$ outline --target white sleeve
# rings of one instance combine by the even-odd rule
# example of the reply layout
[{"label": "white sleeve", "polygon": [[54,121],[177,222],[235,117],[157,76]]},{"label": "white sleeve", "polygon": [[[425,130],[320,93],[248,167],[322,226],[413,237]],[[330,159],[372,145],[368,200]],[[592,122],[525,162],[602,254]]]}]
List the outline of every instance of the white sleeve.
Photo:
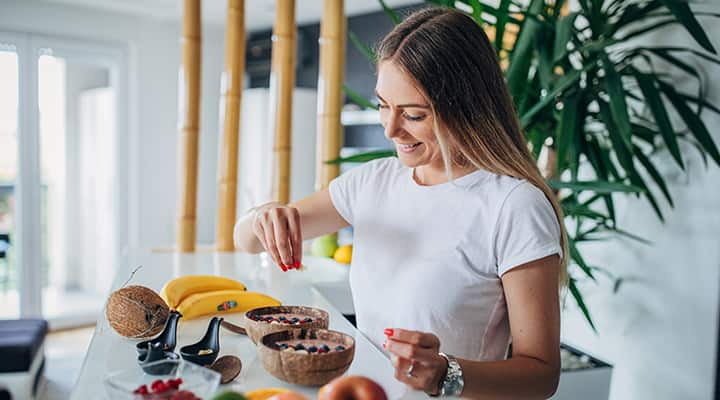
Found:
[{"label": "white sleeve", "polygon": [[378,160],[375,160],[353,168],[332,180],[329,185],[329,191],[332,203],[339,214],[351,225],[353,225],[354,219],[354,210],[362,187],[363,187],[368,176],[374,168]]},{"label": "white sleeve", "polygon": [[495,243],[496,265],[500,276],[515,267],[556,253],[562,257],[562,251],[560,243],[560,228],[553,208],[543,191],[527,181],[524,181],[512,189],[501,206],[496,228]]}]

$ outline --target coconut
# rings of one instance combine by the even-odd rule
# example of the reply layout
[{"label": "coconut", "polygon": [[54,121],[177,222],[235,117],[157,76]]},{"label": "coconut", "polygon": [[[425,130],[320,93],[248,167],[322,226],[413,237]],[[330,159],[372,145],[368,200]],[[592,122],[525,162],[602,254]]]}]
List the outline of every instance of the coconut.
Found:
[{"label": "coconut", "polygon": [[131,285],[117,290],[110,295],[106,308],[106,315],[109,323],[116,332],[123,336],[133,338],[143,338],[155,336],[162,330],[169,315],[169,308],[163,299],[153,290],[143,286]]}]

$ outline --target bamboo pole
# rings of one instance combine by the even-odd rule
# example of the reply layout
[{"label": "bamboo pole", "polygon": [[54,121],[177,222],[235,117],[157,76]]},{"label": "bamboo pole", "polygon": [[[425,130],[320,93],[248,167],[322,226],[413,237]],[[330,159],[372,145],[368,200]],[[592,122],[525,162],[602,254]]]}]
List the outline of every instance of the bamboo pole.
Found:
[{"label": "bamboo pole", "polygon": [[179,75],[179,132],[180,138],[179,143],[178,208],[176,241],[178,250],[182,252],[193,252],[195,248],[196,228],[196,213],[199,125],[199,107],[201,83],[201,15],[200,0],[184,0],[184,7],[183,28],[181,41],[182,55],[182,63]]},{"label": "bamboo pole", "polygon": [[224,117],[218,171],[218,209],[216,229],[216,247],[218,251],[234,251],[233,234],[233,228],[236,216],[238,165],[239,129],[242,88],[245,59],[245,41],[244,0],[228,0],[225,43],[225,58],[224,69],[221,81],[221,96],[220,109],[224,111]]},{"label": "bamboo pole", "polygon": [[292,141],[292,108],[293,90],[295,82],[296,45],[295,0],[278,0],[272,39],[272,70],[270,80],[271,121],[274,133],[273,166],[272,198],[284,205],[290,202],[290,176]]},{"label": "bamboo pole", "polygon": [[315,188],[319,190],[327,187],[332,179],[339,175],[339,165],[325,164],[325,161],[339,157],[342,140],[342,130],[340,120],[340,115],[343,101],[342,90],[345,56],[346,19],[344,13],[344,0],[324,0],[324,7],[321,24],[321,30],[319,42],[320,52],[320,62],[318,84],[319,94],[317,108],[318,131],[317,154],[317,162]]}]

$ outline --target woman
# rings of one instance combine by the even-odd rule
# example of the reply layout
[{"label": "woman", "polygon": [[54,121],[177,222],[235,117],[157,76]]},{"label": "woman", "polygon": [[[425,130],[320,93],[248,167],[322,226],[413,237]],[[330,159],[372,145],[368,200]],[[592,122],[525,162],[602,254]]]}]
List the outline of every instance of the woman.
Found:
[{"label": "woman", "polygon": [[[398,381],[433,395],[460,395],[467,398],[547,398],[555,392],[559,376],[559,286],[565,282],[565,238],[560,207],[541,176],[526,145],[494,51],[481,28],[468,15],[434,7],[412,14],[383,39],[378,50],[378,73],[376,91],[384,133],[395,145],[399,156],[369,162],[336,178],[328,188],[290,205],[267,203],[238,221],[234,232],[238,249],[251,252],[267,251],[284,271],[300,264],[302,240],[354,226],[354,251],[350,279],[359,330],[392,355]],[[507,357],[511,337],[513,355]]]}]

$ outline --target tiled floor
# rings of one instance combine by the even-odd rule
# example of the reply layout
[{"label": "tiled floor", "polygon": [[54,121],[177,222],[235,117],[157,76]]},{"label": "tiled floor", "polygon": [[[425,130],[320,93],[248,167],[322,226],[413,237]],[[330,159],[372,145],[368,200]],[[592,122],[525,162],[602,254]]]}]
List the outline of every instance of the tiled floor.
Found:
[{"label": "tiled floor", "polygon": [[77,378],[94,330],[94,326],[90,327],[54,332],[49,334],[46,340],[46,368],[45,373],[46,383],[38,396],[38,400],[64,400],[68,399]]}]

